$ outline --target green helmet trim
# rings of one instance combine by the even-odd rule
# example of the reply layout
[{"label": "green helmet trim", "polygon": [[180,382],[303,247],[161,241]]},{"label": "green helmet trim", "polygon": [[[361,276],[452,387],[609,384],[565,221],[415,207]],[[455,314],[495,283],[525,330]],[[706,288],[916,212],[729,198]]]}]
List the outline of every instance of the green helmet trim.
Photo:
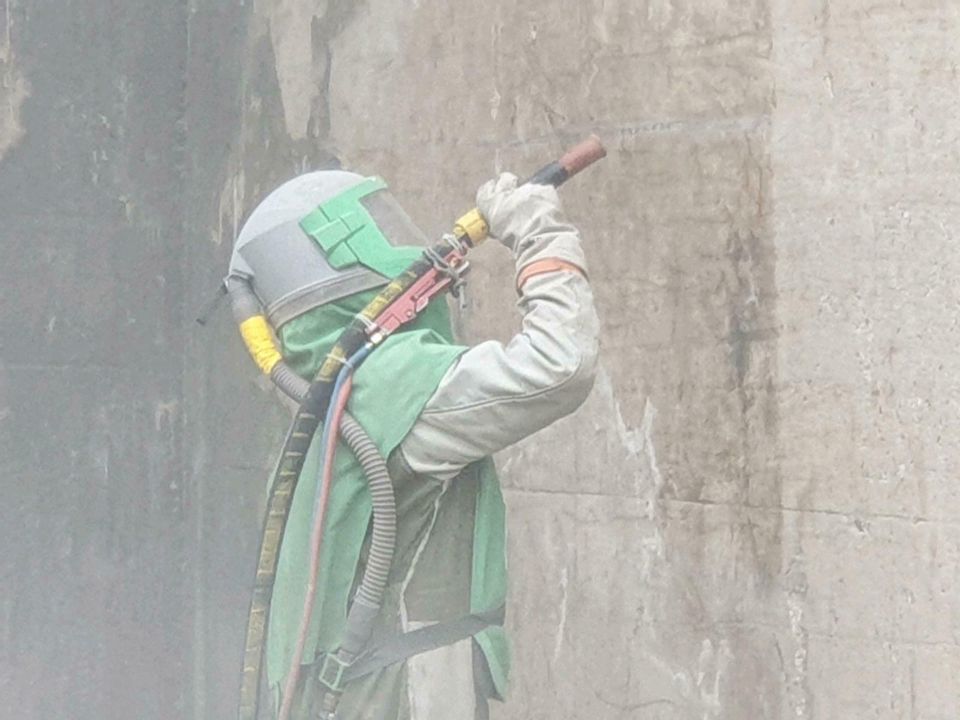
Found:
[{"label": "green helmet trim", "polygon": [[394,248],[385,236],[361,200],[373,193],[387,189],[387,183],[380,177],[369,177],[323,203],[300,221],[300,227],[319,244],[325,255],[328,263],[335,269],[342,270],[359,263],[388,278],[395,277],[422,254],[422,249],[410,246]]}]

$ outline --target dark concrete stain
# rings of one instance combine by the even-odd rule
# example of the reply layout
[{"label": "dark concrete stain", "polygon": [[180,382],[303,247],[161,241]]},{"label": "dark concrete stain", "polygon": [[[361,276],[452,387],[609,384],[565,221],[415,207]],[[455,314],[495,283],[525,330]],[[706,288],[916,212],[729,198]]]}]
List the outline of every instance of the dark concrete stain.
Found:
[{"label": "dark concrete stain", "polygon": [[[747,509],[752,507],[775,508],[779,505],[781,477],[775,460],[779,428],[779,412],[775,381],[776,374],[778,329],[776,308],[775,251],[771,237],[754,232],[733,232],[729,238],[727,255],[730,263],[729,312],[727,342],[731,374],[731,391],[736,395],[739,411],[739,499]],[[749,549],[757,564],[758,576],[769,589],[779,573],[781,545],[778,532],[756,517],[748,517],[746,523]],[[761,363],[761,367],[753,367],[752,363]]]},{"label": "dark concrete stain", "polygon": [[[243,348],[229,312],[224,306],[203,329],[188,330],[184,384],[187,450],[190,458],[187,475],[193,505],[194,571],[194,713],[197,718],[228,717],[234,715],[245,624],[270,464],[286,428],[287,413],[272,391],[266,390]],[[328,144],[329,111],[325,89],[312,109],[306,139],[294,140],[287,135],[274,51],[268,27],[248,8],[238,14],[235,3],[202,1],[190,18],[191,49],[188,58],[186,155],[190,159],[187,180],[185,269],[189,311],[202,307],[225,272],[233,240],[231,222],[221,222],[220,194],[227,182],[239,181],[239,223],[278,184],[307,170],[338,166],[338,160]],[[312,24],[313,66],[319,87],[329,83],[329,44],[356,9],[357,3],[335,2]],[[222,229],[217,243],[209,241]]]}]

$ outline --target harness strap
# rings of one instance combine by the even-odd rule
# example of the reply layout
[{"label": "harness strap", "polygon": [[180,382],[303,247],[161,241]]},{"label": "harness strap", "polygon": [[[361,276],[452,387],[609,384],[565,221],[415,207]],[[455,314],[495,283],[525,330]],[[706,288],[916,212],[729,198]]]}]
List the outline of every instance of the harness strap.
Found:
[{"label": "harness strap", "polygon": [[495,625],[502,625],[505,617],[505,607],[501,606],[490,611],[483,613],[470,614],[451,621],[439,623],[397,635],[363,653],[348,667],[344,669],[341,680],[345,683],[369,675],[414,656],[470,638],[488,627]]}]

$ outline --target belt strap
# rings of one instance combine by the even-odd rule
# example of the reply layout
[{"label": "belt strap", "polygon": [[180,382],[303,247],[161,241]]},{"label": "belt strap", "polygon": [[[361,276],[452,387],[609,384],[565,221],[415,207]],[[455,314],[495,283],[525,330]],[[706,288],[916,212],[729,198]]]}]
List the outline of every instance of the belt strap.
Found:
[{"label": "belt strap", "polygon": [[451,621],[439,623],[397,635],[363,653],[358,659],[343,671],[342,679],[344,683],[366,676],[414,656],[431,650],[450,645],[473,636],[490,626],[503,624],[505,613],[504,605],[484,613],[471,614]]}]

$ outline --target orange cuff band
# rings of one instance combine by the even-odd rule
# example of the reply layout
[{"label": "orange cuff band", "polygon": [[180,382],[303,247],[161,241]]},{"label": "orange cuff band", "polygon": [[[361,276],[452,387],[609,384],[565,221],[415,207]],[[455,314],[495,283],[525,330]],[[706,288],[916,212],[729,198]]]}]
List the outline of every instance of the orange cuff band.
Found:
[{"label": "orange cuff band", "polygon": [[524,267],[517,278],[517,291],[520,292],[527,280],[534,276],[542,274],[560,271],[574,272],[586,277],[586,274],[582,268],[570,262],[557,258],[548,258],[536,261]]}]

